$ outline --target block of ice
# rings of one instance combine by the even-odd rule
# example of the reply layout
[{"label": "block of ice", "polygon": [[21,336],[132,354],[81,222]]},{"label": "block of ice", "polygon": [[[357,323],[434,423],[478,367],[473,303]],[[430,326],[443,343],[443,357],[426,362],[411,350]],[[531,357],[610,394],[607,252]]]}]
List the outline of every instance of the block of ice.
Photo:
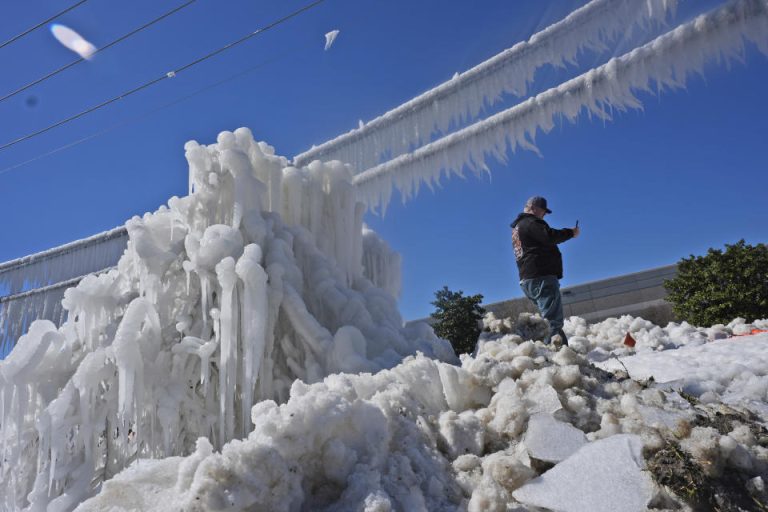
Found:
[{"label": "block of ice", "polygon": [[643,470],[642,441],[637,435],[620,434],[588,444],[547,472],[513,492],[514,498],[523,504],[565,512],[639,512],[647,510],[647,504],[654,495],[655,487],[650,475]]},{"label": "block of ice", "polygon": [[567,423],[559,421],[549,414],[543,413],[537,413],[530,418],[524,440],[529,456],[542,461],[558,463],[564,460],[574,453],[587,443],[587,438],[581,430]]},{"label": "block of ice", "polygon": [[556,391],[551,385],[545,384],[536,384],[529,389],[526,395],[526,399],[528,406],[529,414],[542,413],[547,413],[552,414],[562,409],[562,405]]}]

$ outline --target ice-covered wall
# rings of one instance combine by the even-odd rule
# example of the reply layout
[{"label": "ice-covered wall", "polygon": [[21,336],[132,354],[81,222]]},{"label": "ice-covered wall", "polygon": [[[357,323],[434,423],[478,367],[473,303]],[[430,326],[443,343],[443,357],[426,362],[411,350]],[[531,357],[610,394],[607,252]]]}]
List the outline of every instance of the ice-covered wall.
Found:
[{"label": "ice-covered wall", "polygon": [[189,196],[172,199],[157,211],[127,221],[128,246],[114,271],[87,277],[65,293],[63,303],[69,318],[59,329],[49,321],[35,321],[6,360],[0,363],[0,416],[2,460],[0,464],[0,506],[6,510],[71,510],[98,486],[136,458],[190,454],[198,437],[206,436],[217,448],[251,430],[251,406],[265,398],[284,403],[295,378],[310,384],[336,372],[372,372],[391,367],[417,351],[446,361],[455,358],[449,345],[425,329],[404,329],[393,295],[364,276],[363,261],[381,262],[369,275],[392,291],[399,286],[398,264],[383,264],[393,255],[383,242],[365,244],[362,226],[363,205],[357,201],[349,168],[338,162],[314,162],[303,168],[292,168],[265,143],[256,143],[246,128],[221,133],[216,144],[204,146],[191,141],[185,146],[190,175]]}]

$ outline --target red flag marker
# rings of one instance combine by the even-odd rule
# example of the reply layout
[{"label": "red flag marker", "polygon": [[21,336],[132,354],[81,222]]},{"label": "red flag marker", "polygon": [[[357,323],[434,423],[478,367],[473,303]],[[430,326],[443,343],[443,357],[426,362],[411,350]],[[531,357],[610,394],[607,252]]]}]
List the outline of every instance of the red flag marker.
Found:
[{"label": "red flag marker", "polygon": [[631,335],[628,331],[623,342],[625,346],[631,347],[635,347],[636,343],[636,341]]}]

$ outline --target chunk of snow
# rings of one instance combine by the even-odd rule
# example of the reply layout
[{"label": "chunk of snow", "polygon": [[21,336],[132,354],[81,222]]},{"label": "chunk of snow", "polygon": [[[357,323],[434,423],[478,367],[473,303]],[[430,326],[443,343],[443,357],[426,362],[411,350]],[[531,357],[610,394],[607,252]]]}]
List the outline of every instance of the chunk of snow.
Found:
[{"label": "chunk of snow", "polygon": [[528,428],[524,437],[524,443],[530,457],[543,461],[557,463],[567,458],[588,442],[583,431],[567,423],[559,421],[549,414],[537,413],[529,419]]},{"label": "chunk of snow", "polygon": [[526,397],[528,404],[528,409],[530,414],[543,413],[554,414],[562,409],[562,404],[555,389],[551,385],[545,384],[536,384],[529,389]]},{"label": "chunk of snow", "polygon": [[636,435],[620,434],[585,445],[570,457],[556,465],[552,469],[513,492],[513,497],[523,504],[566,512],[644,512],[655,491],[655,486],[650,476],[644,469],[642,454],[642,440]]}]

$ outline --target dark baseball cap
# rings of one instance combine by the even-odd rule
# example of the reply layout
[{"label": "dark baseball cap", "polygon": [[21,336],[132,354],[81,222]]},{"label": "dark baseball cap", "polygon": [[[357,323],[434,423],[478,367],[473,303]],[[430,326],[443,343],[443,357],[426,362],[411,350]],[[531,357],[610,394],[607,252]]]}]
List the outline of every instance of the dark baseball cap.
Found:
[{"label": "dark baseball cap", "polygon": [[549,214],[553,213],[547,206],[547,201],[544,197],[538,196],[534,196],[529,198],[526,204],[530,206],[534,206],[545,210]]}]

